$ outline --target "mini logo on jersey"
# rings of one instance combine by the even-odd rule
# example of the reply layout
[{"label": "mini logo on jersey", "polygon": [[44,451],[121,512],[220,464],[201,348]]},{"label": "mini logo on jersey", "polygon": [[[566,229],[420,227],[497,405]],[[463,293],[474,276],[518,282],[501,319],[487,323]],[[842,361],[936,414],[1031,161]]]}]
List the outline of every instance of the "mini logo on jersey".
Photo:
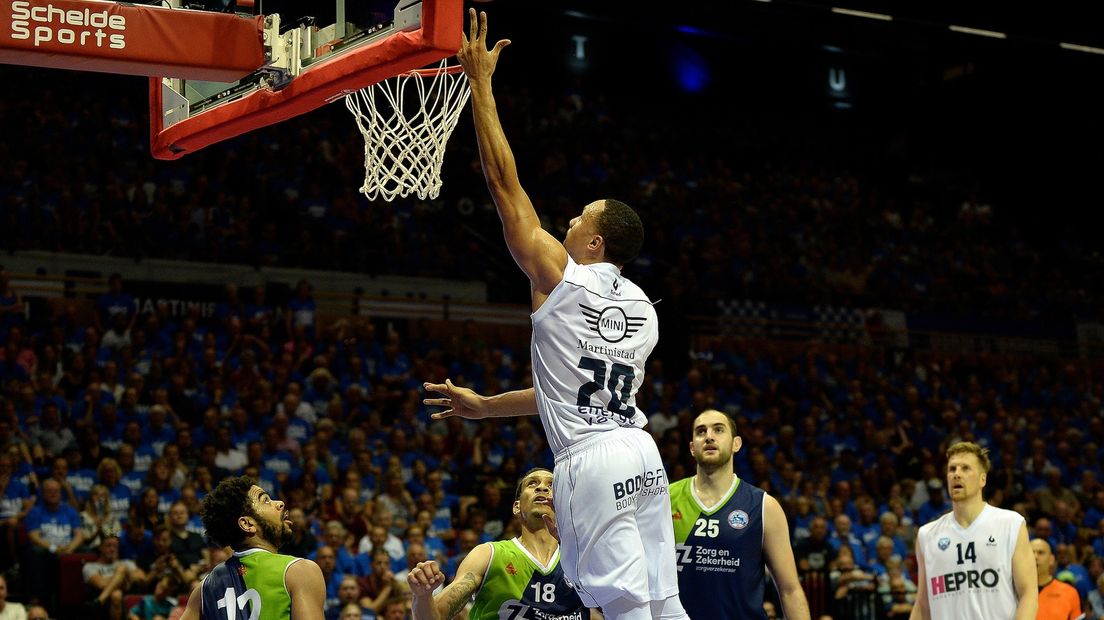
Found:
[{"label": "mini logo on jersey", "polygon": [[937,544],[940,550],[946,550],[950,545],[950,540],[948,537],[944,537],[940,539]]},{"label": "mini logo on jersey", "polygon": [[990,536],[987,542],[987,546],[997,546],[996,539],[992,536]]},{"label": "mini logo on jersey", "polygon": [[729,514],[727,520],[728,524],[733,528],[738,530],[746,528],[750,522],[748,514],[745,511],[737,509]]},{"label": "mini logo on jersey", "polygon": [[247,573],[247,568],[243,565],[239,565],[237,569],[238,574],[242,577],[245,577]]},{"label": "mini logo on jersey", "polygon": [[612,285],[612,289],[614,293],[619,293],[620,280],[615,280]]},{"label": "mini logo on jersey", "polygon": [[598,309],[579,304],[587,325],[605,341],[611,343],[616,343],[633,336],[645,323],[647,317],[628,317],[620,307],[614,306]]},{"label": "mini logo on jersey", "polygon": [[672,520],[679,521],[683,519],[681,512],[681,511],[676,511],[672,516]]},{"label": "mini logo on jersey", "polygon": [[513,564],[512,563],[508,563],[505,568],[505,570],[508,574],[512,575],[516,575],[517,571]]}]

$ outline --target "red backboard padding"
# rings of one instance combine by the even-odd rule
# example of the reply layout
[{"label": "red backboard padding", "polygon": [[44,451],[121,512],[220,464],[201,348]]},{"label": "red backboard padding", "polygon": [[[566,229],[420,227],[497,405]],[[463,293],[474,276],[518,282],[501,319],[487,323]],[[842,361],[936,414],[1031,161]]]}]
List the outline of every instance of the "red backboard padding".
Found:
[{"label": "red backboard padding", "polygon": [[331,58],[307,69],[279,91],[259,89],[239,99],[218,106],[164,128],[162,122],[161,81],[155,78],[150,79],[151,146],[152,155],[159,159],[175,159],[214,143],[306,113],[356,90],[409,70],[421,68],[454,54],[459,50],[463,20],[462,0],[424,0],[421,30],[395,33],[365,46]]}]

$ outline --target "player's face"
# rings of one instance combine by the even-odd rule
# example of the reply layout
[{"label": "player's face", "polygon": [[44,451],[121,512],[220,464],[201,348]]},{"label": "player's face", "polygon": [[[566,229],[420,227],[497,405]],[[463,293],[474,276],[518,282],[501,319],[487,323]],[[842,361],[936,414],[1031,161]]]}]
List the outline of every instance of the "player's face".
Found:
[{"label": "player's face", "polygon": [[564,242],[564,246],[570,256],[577,262],[586,254],[588,244],[598,235],[595,221],[597,214],[603,207],[602,203],[596,202],[586,206],[580,215],[570,220],[569,225]]},{"label": "player's face", "polygon": [[249,494],[252,504],[252,509],[260,534],[265,540],[279,547],[292,536],[291,521],[283,501],[274,500],[260,487],[254,484],[250,489]]},{"label": "player's face", "polygon": [[979,495],[986,482],[986,474],[981,471],[980,463],[976,455],[969,453],[961,453],[953,456],[949,459],[947,467],[947,485],[952,501],[962,501]]},{"label": "player's face", "polygon": [[523,481],[520,495],[514,506],[515,514],[520,514],[523,520],[534,520],[538,523],[542,521],[541,515],[546,514],[554,516],[554,509],[552,487],[553,476],[551,472],[543,471],[537,471],[528,475]]},{"label": "player's face", "polygon": [[740,449],[740,440],[738,436],[734,436],[727,417],[719,412],[709,411],[698,416],[694,423],[692,438],[690,444],[691,453],[699,466],[712,471],[722,466],[731,466],[733,454]]}]

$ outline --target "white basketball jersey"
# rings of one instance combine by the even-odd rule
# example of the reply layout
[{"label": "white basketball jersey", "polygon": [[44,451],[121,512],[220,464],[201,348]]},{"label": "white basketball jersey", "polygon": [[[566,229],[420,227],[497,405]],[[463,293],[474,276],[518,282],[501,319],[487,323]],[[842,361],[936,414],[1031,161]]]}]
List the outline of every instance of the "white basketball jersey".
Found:
[{"label": "white basketball jersey", "polygon": [[1017,603],[1012,573],[1012,558],[1021,528],[1026,520],[1018,513],[986,505],[969,528],[964,529],[955,521],[953,511],[923,526],[919,531],[918,540],[923,557],[927,583],[919,586],[926,587],[931,619],[951,618],[958,620],[1001,620],[1015,618]]},{"label": "white basketball jersey", "polygon": [[650,301],[638,286],[622,276],[615,265],[608,263],[578,265],[569,256],[563,279],[533,315],[532,364],[537,407],[551,448],[557,453],[591,434],[621,427],[643,428],[648,419],[635,408],[635,395],[644,378],[645,362],[658,340],[658,319]]}]

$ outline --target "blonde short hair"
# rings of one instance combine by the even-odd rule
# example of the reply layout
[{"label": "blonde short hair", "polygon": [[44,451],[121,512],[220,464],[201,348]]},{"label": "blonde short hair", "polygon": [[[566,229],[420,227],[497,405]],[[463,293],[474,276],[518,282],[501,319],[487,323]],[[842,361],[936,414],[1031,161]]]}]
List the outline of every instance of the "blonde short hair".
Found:
[{"label": "blonde short hair", "polygon": [[989,450],[973,442],[960,441],[950,446],[946,452],[946,456],[949,461],[953,456],[966,453],[972,454],[976,456],[979,462],[982,472],[988,473],[991,467],[991,462],[989,456]]}]

